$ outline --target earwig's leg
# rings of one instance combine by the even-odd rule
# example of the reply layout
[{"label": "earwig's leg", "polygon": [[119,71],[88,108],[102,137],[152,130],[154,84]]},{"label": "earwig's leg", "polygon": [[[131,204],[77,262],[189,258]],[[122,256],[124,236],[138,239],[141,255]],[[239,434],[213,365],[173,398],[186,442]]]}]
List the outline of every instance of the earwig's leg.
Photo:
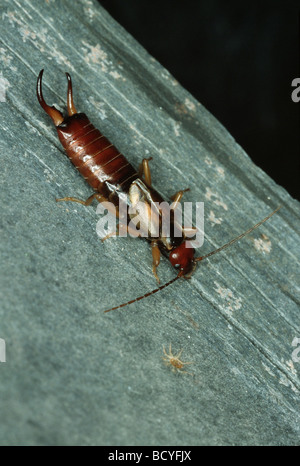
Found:
[{"label": "earwig's leg", "polygon": [[[194,227],[182,227],[182,230],[184,237],[189,239],[193,238],[196,234],[198,230],[198,228]],[[185,278],[190,278],[190,275],[189,275]],[[193,268],[192,274],[193,273],[195,269]]]},{"label": "earwig's leg", "polygon": [[[94,193],[85,201],[76,198],[70,197],[68,197],[56,199],[56,202],[65,201],[77,202],[85,206],[89,206],[95,198],[99,203],[108,202],[107,198],[102,195],[99,193]],[[108,204],[107,208],[111,214],[115,215],[117,219],[118,217],[119,219],[119,214],[118,207],[116,207],[112,206],[111,209],[109,205]],[[112,234],[108,235],[112,237]],[[106,236],[105,239],[107,238]]]},{"label": "earwig's leg", "polygon": [[95,198],[100,202],[108,201],[107,200],[105,197],[98,193],[93,193],[88,199],[84,201],[73,197],[68,197],[56,199],[56,202],[65,201],[67,201],[76,202],[86,206],[89,206]]},{"label": "earwig's leg", "polygon": [[175,193],[171,198],[172,202],[173,201],[172,208],[174,211],[180,202],[183,196],[183,193],[189,191],[190,189],[188,188],[184,190],[181,190]]},{"label": "earwig's leg", "polygon": [[110,237],[119,236],[120,232],[120,229],[124,230],[125,227],[125,231],[131,235],[129,236],[138,237],[140,236],[140,233],[128,225],[124,225],[123,223],[117,225],[117,231],[110,233],[100,240],[103,242]]},{"label": "earwig's leg", "polygon": [[139,177],[145,176],[144,177],[145,181],[148,186],[151,186],[151,174],[150,170],[149,161],[152,160],[152,157],[147,158],[149,159],[143,159],[142,163],[140,164],[139,171]]},{"label": "earwig's leg", "polygon": [[[179,205],[184,193],[184,192],[189,191],[189,188],[187,188],[187,189],[179,191],[172,196],[171,198],[173,201],[171,207],[174,212],[178,206]],[[185,237],[189,237],[189,238],[193,236],[197,233],[198,229],[195,227],[181,227],[183,234]]]},{"label": "earwig's leg", "polygon": [[125,225],[124,223],[120,223],[117,225],[118,233],[120,229],[121,229],[127,233],[131,236],[136,238],[141,236],[140,232],[136,230],[132,227],[129,225]]},{"label": "earwig's leg", "polygon": [[160,262],[160,251],[156,240],[151,242],[152,252],[152,256],[153,260],[152,271],[158,283],[160,283],[160,281],[156,271],[158,266]]},{"label": "earwig's leg", "polygon": [[198,230],[196,227],[183,227],[182,229],[184,234],[186,235],[184,236],[188,236],[191,237],[195,235]]},{"label": "earwig's leg", "polygon": [[111,237],[114,237],[118,235],[118,232],[116,231],[111,233],[110,233],[103,238],[101,238],[101,242],[103,242],[107,239]]},{"label": "earwig's leg", "polygon": [[[76,202],[81,204],[85,206],[89,206],[95,198],[96,199],[97,199],[99,203],[106,202],[107,202],[107,199],[99,193],[95,193],[92,195],[85,201],[76,198],[70,197],[68,197],[56,199],[57,202],[63,201],[67,201]],[[117,231],[109,234],[105,237],[101,239],[102,242],[109,238],[109,237],[117,235]],[[117,217],[118,219],[119,215],[118,208],[114,208],[116,209],[111,210],[111,213]],[[110,210],[109,208],[108,206],[108,210]]]}]

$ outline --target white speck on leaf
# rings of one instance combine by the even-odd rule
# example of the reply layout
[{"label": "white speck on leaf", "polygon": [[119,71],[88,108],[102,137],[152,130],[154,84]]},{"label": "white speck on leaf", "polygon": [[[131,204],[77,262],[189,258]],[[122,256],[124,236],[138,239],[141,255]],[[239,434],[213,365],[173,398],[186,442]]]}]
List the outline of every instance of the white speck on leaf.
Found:
[{"label": "white speck on leaf", "polygon": [[173,125],[175,136],[178,137],[180,136],[180,130],[179,132],[181,125],[180,123],[173,120]]},{"label": "white speck on leaf", "polygon": [[289,387],[296,393],[300,392],[299,391],[295,386],[286,376],[287,375],[281,374],[279,381],[280,384]]},{"label": "white speck on leaf", "polygon": [[262,365],[267,372],[273,377],[277,377],[276,376],[269,366],[266,364],[262,362]]},{"label": "white speck on leaf", "polygon": [[181,103],[177,102],[175,106],[175,111],[179,113],[180,114],[185,114],[185,115],[189,114],[194,116],[194,114],[196,110],[196,106],[190,99],[186,98],[184,102],[185,103]]},{"label": "white speck on leaf", "polygon": [[210,166],[211,164],[212,166],[212,162],[207,156],[204,161],[206,164]]},{"label": "white speck on leaf", "polygon": [[93,98],[95,97],[90,96],[89,98],[89,102],[91,103],[93,107],[95,107],[98,112],[99,116],[101,120],[105,120],[107,117],[107,116],[105,108],[105,103],[103,102],[97,101]]},{"label": "white speck on leaf", "polygon": [[92,65],[100,65],[101,69],[103,73],[107,73],[115,79],[120,79],[125,82],[126,80],[119,72],[114,69],[114,65],[112,61],[108,59],[108,55],[105,50],[104,51],[98,42],[95,46],[90,44],[85,41],[81,41],[83,46],[82,48],[84,55],[84,60],[87,64]]},{"label": "white speck on leaf", "polygon": [[297,372],[295,368],[294,364],[292,360],[288,360],[285,362],[287,367],[288,367],[289,371],[295,375],[297,374]]},{"label": "white speck on leaf", "polygon": [[221,217],[219,218],[216,217],[214,212],[211,210],[209,214],[208,219],[213,225],[214,226],[216,224],[221,224],[223,220]]},{"label": "white speck on leaf", "polygon": [[167,80],[174,86],[178,85],[178,81],[172,77],[172,75],[166,70],[164,70],[161,74],[162,78]]},{"label": "white speck on leaf", "polygon": [[119,79],[123,77],[116,71],[110,71],[109,74],[115,79]]},{"label": "white speck on leaf", "polygon": [[217,205],[222,207],[223,209],[227,211],[228,209],[227,205],[222,201],[219,199],[215,199],[213,202]]},{"label": "white speck on leaf", "polygon": [[6,100],[6,92],[10,86],[11,86],[9,82],[2,74],[2,71],[0,74],[0,102],[5,102]]},{"label": "white speck on leaf", "polygon": [[212,200],[214,204],[218,205],[216,206],[221,206],[223,209],[227,211],[228,209],[228,207],[225,202],[222,201],[221,196],[217,193],[213,192],[208,186],[206,189],[205,198],[208,200]]},{"label": "white speck on leaf", "polygon": [[8,66],[8,64],[9,66],[13,57],[12,56],[8,54],[6,49],[2,47],[1,49],[0,47],[0,58],[2,63]]},{"label": "white speck on leaf", "polygon": [[89,19],[93,19],[93,16],[94,18],[96,12],[95,11],[93,8],[93,2],[89,0],[85,0],[85,4],[86,6],[84,8],[84,12]]},{"label": "white speck on leaf", "polygon": [[220,177],[223,178],[225,177],[225,171],[223,167],[219,166],[217,166],[216,169],[217,172]]},{"label": "white speck on leaf", "polygon": [[35,40],[36,38],[36,33],[32,31],[31,31],[26,27],[28,26],[22,26],[19,30],[22,37],[23,42],[25,42],[29,39]]},{"label": "white speck on leaf", "polygon": [[195,104],[189,99],[187,97],[185,100],[185,105],[188,110],[192,112],[195,112],[196,108]]},{"label": "white speck on leaf", "polygon": [[100,65],[103,72],[107,72],[108,70],[107,54],[101,47],[99,43],[94,46],[84,41],[82,41],[83,47],[84,45],[83,51],[85,55],[84,57],[84,61],[89,64],[98,64]]},{"label": "white speck on leaf", "polygon": [[269,238],[264,234],[263,233],[259,239],[254,239],[254,245],[257,250],[257,251],[265,253],[270,253],[272,246],[272,244]]},{"label": "white speck on leaf", "polygon": [[240,297],[235,297],[233,293],[230,289],[222,287],[220,284],[215,281],[214,283],[216,287],[215,290],[220,296],[225,303],[223,307],[226,313],[230,315],[232,315],[234,311],[239,310],[242,306],[242,298]]}]

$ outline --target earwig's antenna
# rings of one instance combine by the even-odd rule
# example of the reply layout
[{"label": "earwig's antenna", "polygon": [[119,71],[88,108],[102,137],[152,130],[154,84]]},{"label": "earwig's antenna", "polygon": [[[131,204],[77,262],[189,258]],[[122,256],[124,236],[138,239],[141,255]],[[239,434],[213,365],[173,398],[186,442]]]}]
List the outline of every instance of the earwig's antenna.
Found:
[{"label": "earwig's antenna", "polygon": [[203,256],[194,259],[195,262],[200,261],[213,255],[227,248],[251,232],[265,222],[279,210],[282,206],[277,207],[275,210],[262,220],[252,227],[245,232],[230,241],[221,247]]},{"label": "earwig's antenna", "polygon": [[[262,220],[242,234],[236,237],[221,247],[203,256],[194,259],[195,263],[211,256],[227,248],[257,228],[275,214],[282,206],[278,206],[275,210]],[[165,288],[173,283],[177,280],[184,274],[181,270],[178,275],[174,278],[165,284],[149,292],[144,295],[122,304],[104,311],[104,314],[113,310],[119,309],[133,303],[141,300]]]},{"label": "earwig's antenna", "polygon": [[118,309],[124,307],[137,301],[139,301],[165,288],[173,283],[180,278],[183,274],[182,272],[178,272],[180,273],[174,278],[165,284],[149,292],[144,295],[127,302],[112,308],[104,311],[104,313],[110,312],[110,311]]}]

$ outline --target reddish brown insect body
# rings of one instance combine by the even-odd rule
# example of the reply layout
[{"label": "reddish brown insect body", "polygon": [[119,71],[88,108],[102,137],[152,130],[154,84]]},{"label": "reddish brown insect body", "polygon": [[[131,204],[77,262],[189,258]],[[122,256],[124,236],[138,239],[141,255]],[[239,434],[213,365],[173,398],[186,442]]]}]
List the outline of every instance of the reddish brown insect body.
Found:
[{"label": "reddish brown insect body", "polygon": [[112,201],[118,201],[118,192],[122,191],[127,192],[132,182],[139,177],[137,172],[121,153],[103,136],[99,130],[94,127],[85,114],[79,113],[65,119],[57,128],[59,138],[69,158],[83,176],[92,187],[106,198]]},{"label": "reddish brown insect body", "polygon": [[[37,82],[37,96],[40,104],[55,124],[59,138],[71,161],[96,192],[85,201],[69,197],[58,200],[79,202],[88,206],[95,197],[100,202],[109,201],[118,207],[121,194],[123,203],[125,197],[127,205],[132,206],[138,200],[146,205],[144,228],[146,239],[151,243],[153,260],[153,273],[159,282],[156,271],[160,261],[160,252],[168,257],[173,267],[179,271],[177,276],[165,284],[140,297],[110,309],[105,312],[123,307],[151,295],[168,286],[183,276],[187,279],[195,268],[197,262],[213,255],[231,245],[259,226],[271,217],[280,207],[254,226],[221,247],[201,257],[194,257],[195,250],[188,246],[185,228],[181,228],[181,236],[175,234],[176,227],[173,214],[170,218],[170,232],[168,236],[164,236],[160,227],[158,237],[154,239],[148,226],[148,212],[154,204],[163,202],[162,196],[152,188],[150,170],[148,163],[149,159],[144,159],[138,173],[121,153],[117,149],[99,130],[95,128],[84,113],[77,113],[73,101],[71,76],[66,72],[68,83],[68,95],[67,100],[68,116],[64,118],[59,110],[46,104],[42,92],[42,80],[43,70],[41,70]],[[173,197],[171,212],[175,210],[181,199],[184,191],[178,191]]]},{"label": "reddish brown insect body", "polygon": [[[147,204],[164,202],[164,198],[152,188],[151,183],[150,170],[146,159],[143,160],[144,168],[147,172],[144,181],[128,161],[118,150],[99,130],[95,128],[84,113],[77,113],[73,101],[71,76],[66,72],[68,83],[68,114],[66,118],[54,107],[47,106],[42,93],[42,70],[39,75],[37,82],[37,94],[39,102],[48,115],[52,118],[57,130],[58,136],[68,156],[74,165],[99,195],[97,200],[113,202],[118,208],[120,193],[126,196],[128,205],[132,204],[132,197],[139,195]],[[153,260],[153,272],[157,279],[156,269],[159,263],[159,256],[160,252],[167,256],[174,267],[180,270],[180,276],[189,273],[194,265],[194,248],[186,248],[185,235],[178,237],[174,235],[174,222],[171,217],[171,229],[169,238],[160,236],[154,241],[150,234],[145,238],[152,244]],[[179,191],[176,195],[176,202],[180,200],[183,192]],[[64,198],[63,200],[79,201],[73,198]]]},{"label": "reddish brown insect body", "polygon": [[[54,121],[57,130],[58,136],[69,158],[75,166],[91,186],[104,197],[112,202],[118,203],[118,192],[122,191],[127,192],[132,181],[138,178],[138,173],[126,159],[108,139],[97,129],[93,125],[84,113],[77,113],[73,104],[68,106],[69,116]],[[43,101],[41,85],[43,70],[39,74],[37,91],[39,100],[42,106]],[[68,81],[68,104],[70,104],[70,95],[72,91],[70,76],[67,73]]]}]

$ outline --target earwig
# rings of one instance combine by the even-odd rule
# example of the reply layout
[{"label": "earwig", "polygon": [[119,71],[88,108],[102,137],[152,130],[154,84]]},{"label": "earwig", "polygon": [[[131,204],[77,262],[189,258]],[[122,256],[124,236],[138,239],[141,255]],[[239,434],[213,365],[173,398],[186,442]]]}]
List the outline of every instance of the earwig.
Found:
[{"label": "earwig", "polygon": [[[163,197],[151,186],[151,175],[149,165],[151,158],[143,160],[138,173],[133,167],[111,142],[98,130],[92,124],[84,113],[77,113],[73,100],[72,83],[70,75],[66,73],[68,82],[67,101],[67,108],[68,114],[65,118],[59,110],[46,104],[42,91],[42,82],[43,70],[41,70],[37,80],[37,98],[44,111],[50,116],[55,126],[60,140],[69,158],[75,166],[95,191],[88,199],[84,201],[73,197],[67,197],[56,200],[78,202],[88,207],[95,198],[100,202],[108,201],[118,207],[120,198],[124,203],[124,197],[129,207],[134,205],[137,199],[145,203],[145,212],[149,211],[154,203],[163,203]],[[157,238],[152,237],[149,227],[145,227],[146,233],[145,238],[151,245],[153,262],[151,270],[158,281],[157,270],[160,260],[161,253],[168,258],[171,264],[179,273],[168,282],[141,296],[122,304],[106,310],[107,312],[121,308],[150,296],[167,287],[182,277],[189,278],[196,268],[197,263],[227,248],[257,228],[273,216],[282,206],[279,206],[265,218],[249,229],[222,246],[200,257],[194,257],[195,251],[188,243],[187,235],[183,227],[181,236],[175,235],[176,225],[172,215],[170,219],[171,227],[169,236],[163,236],[161,227]],[[172,198],[171,212],[175,210],[186,190],[178,191]],[[145,213],[145,225],[148,225],[147,213]],[[129,229],[128,223],[130,216],[127,220],[127,228]]]}]

